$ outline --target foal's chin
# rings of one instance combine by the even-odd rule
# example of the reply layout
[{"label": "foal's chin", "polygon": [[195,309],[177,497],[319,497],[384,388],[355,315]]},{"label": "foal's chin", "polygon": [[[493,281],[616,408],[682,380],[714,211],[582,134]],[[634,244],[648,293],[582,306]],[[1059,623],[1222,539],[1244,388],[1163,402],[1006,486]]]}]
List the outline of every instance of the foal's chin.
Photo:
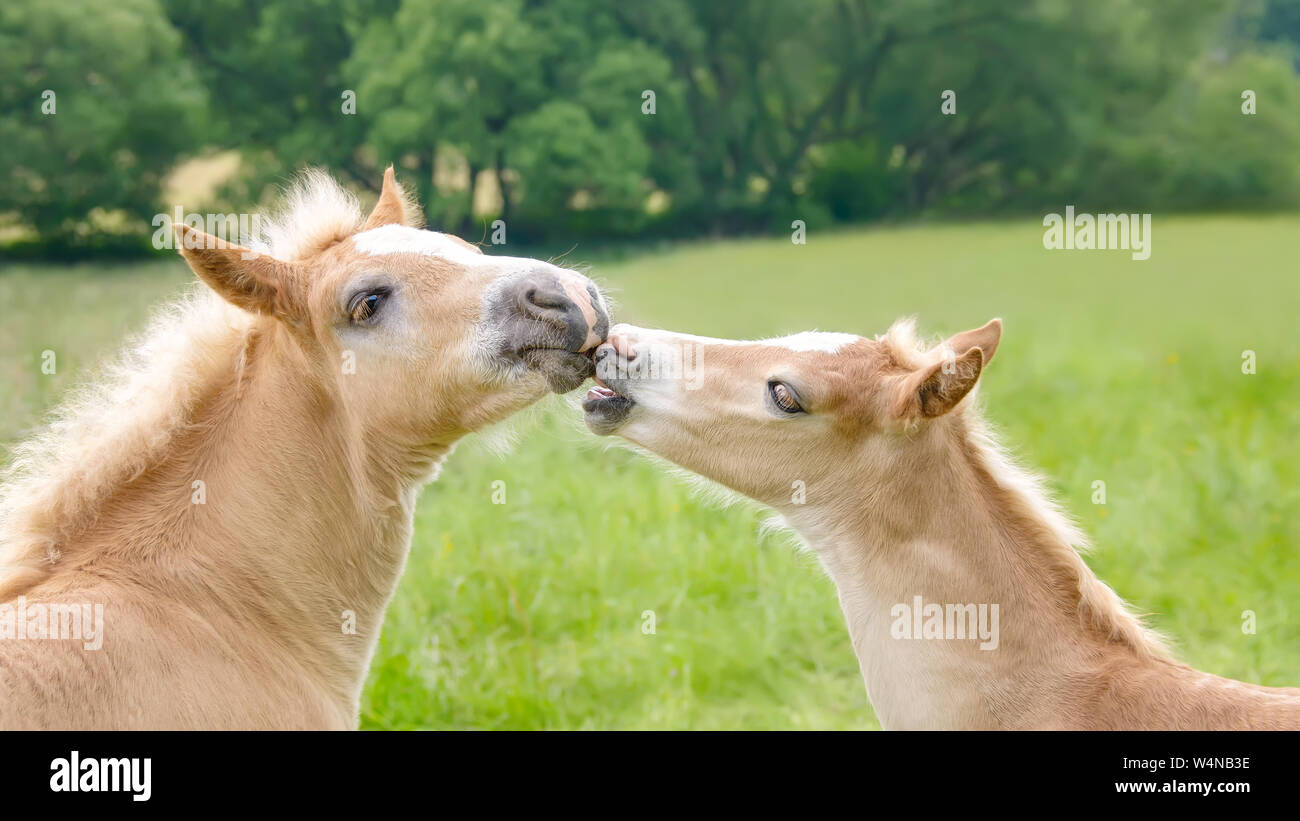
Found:
[{"label": "foal's chin", "polygon": [[542,375],[550,391],[559,394],[567,393],[581,386],[594,372],[594,366],[590,357],[586,354],[559,348],[534,348],[520,352],[519,356],[529,370]]},{"label": "foal's chin", "polygon": [[590,431],[596,435],[605,436],[618,434],[627,422],[636,404],[631,398],[617,393],[601,384],[589,390],[582,404],[584,415],[584,421]]}]

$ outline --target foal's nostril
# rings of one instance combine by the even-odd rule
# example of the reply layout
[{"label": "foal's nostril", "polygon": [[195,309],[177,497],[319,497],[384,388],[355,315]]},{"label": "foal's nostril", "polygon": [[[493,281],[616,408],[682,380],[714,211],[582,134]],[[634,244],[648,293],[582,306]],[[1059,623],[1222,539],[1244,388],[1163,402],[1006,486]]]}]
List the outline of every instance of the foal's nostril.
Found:
[{"label": "foal's nostril", "polygon": [[532,286],[525,289],[521,294],[520,307],[525,314],[531,318],[563,323],[567,321],[569,310],[572,306],[572,302],[562,289]]},{"label": "foal's nostril", "polygon": [[566,293],[560,289],[549,289],[533,287],[526,290],[524,296],[526,305],[540,312],[547,312],[557,310],[565,312],[571,303]]},{"label": "foal's nostril", "polygon": [[612,352],[616,352],[629,362],[637,359],[637,351],[631,339],[623,334],[615,333],[611,333],[606,342]]},{"label": "foal's nostril", "polygon": [[598,301],[592,303],[587,280],[569,272],[546,267],[511,278],[506,305],[510,327],[515,330],[510,341],[515,350],[560,350],[576,353],[587,353],[603,341],[608,325],[608,319]]},{"label": "foal's nostril", "polygon": [[601,343],[595,350],[593,357],[594,361],[599,364],[607,360],[618,361],[621,355],[625,363],[636,356],[623,356],[622,352],[609,342]]}]

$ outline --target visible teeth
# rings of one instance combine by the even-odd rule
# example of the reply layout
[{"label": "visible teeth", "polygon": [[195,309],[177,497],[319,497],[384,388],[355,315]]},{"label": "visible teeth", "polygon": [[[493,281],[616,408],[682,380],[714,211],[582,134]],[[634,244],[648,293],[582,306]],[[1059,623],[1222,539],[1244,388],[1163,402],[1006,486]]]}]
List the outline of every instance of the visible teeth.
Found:
[{"label": "visible teeth", "polygon": [[602,386],[595,386],[590,388],[587,394],[587,399],[613,398],[618,395],[614,391]]}]

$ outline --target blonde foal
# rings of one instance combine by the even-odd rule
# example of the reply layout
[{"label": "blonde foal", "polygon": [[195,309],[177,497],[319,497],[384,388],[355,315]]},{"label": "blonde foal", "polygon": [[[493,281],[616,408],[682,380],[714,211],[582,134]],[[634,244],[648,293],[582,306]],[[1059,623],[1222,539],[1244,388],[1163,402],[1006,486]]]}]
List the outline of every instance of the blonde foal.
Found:
[{"label": "blonde foal", "polygon": [[357,725],[360,692],[388,603],[408,554],[416,497],[460,438],[554,392],[574,389],[592,372],[588,352],[609,327],[603,299],[587,278],[536,260],[486,255],[458,238],[417,228],[419,218],[389,169],[377,205],[367,218],[351,195],[322,173],[309,173],[290,190],[287,205],[255,248],[241,247],[178,225],[180,252],[205,285],[163,314],[114,369],[68,402],[53,423],[20,448],[0,489],[0,728],[351,728]]},{"label": "blonde foal", "polygon": [[998,348],[1003,325],[995,320],[929,348],[917,344],[906,321],[873,340],[845,334],[810,333],[759,342],[720,340],[618,324],[596,352],[598,382],[583,404],[588,426],[597,433],[618,435],[672,462],[776,509],[817,555],[834,581],[871,703],[885,728],[1300,729],[1300,689],[1270,688],[1225,679],[1179,664],[1078,555],[1085,538],[1049,500],[1037,481],[1007,460],[969,397]]}]

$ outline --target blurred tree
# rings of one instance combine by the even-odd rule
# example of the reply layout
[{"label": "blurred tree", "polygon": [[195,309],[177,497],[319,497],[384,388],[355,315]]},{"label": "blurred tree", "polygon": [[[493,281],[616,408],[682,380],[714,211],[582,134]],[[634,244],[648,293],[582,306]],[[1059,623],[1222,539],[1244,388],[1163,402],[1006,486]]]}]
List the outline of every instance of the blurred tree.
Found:
[{"label": "blurred tree", "polygon": [[[1089,177],[1086,168],[1116,122],[1142,122],[1206,47],[1228,8],[1225,0],[1172,0],[1155,8],[1138,0],[1096,0],[1087,4],[1044,3],[1037,0],[984,0],[957,5],[927,0],[818,0],[797,4],[756,4],[733,0],[706,3],[668,0],[621,7],[627,29],[665,51],[688,92],[688,116],[695,130],[690,147],[674,146],[694,157],[702,210],[725,228],[744,224],[746,212],[777,210],[810,194],[846,217],[927,209],[970,210],[1033,204],[1081,190]],[[955,115],[941,114],[941,93],[954,91]],[[855,197],[849,191],[856,184],[872,191]]]},{"label": "blurred tree", "polygon": [[[397,162],[436,226],[473,235],[476,209],[499,212],[522,241],[764,230],[799,217],[816,224],[923,213],[946,214],[1038,209],[1068,201],[1098,210],[1295,204],[1300,151],[1294,107],[1300,0],[968,0],[813,0],[755,3],[744,0],[670,0],[617,4],[588,0],[321,0],[267,6],[254,0],[162,1],[128,0],[106,10],[75,0],[38,15],[33,0],[16,0],[0,11],[0,63],[16,81],[0,90],[5,202],[49,236],[69,235],[95,206],[141,208],[182,146],[239,149],[244,160],[230,200],[247,204],[301,165],[323,165],[361,187],[375,187],[382,166]],[[46,87],[74,95],[54,118],[35,115]],[[1244,87],[1261,93],[1260,113],[1244,119],[1237,107]]]},{"label": "blurred tree", "polygon": [[86,221],[88,216],[122,208],[130,215],[122,232],[134,237],[151,234],[162,179],[182,151],[195,149],[204,106],[203,88],[181,53],[181,40],[166,22],[156,0],[119,0],[108,6],[88,0],[68,0],[53,4],[35,0],[7,0],[0,10],[0,127],[0,211],[13,211],[48,244],[81,245],[100,243],[106,238]]},{"label": "blurred tree", "polygon": [[[1216,209],[1287,205],[1295,204],[1300,193],[1300,168],[1295,149],[1300,143],[1300,83],[1287,56],[1246,53],[1228,61],[1215,61],[1197,66],[1178,95],[1172,95],[1144,121],[1144,126],[1113,150],[1100,181],[1111,183],[1112,190],[1098,189],[1093,198],[1184,209]],[[1150,168],[1157,172],[1144,179],[1140,191],[1114,178],[1123,166]],[[1242,112],[1242,90],[1248,89],[1255,94],[1255,113],[1248,115]]]},{"label": "blurred tree", "polygon": [[590,207],[639,207],[645,199],[650,152],[646,142],[658,135],[652,118],[640,114],[642,89],[657,87],[671,98],[670,66],[664,57],[618,34],[611,7],[585,0],[558,0],[546,4],[509,0],[488,4],[473,0],[404,0],[392,19],[376,19],[367,26],[348,68],[363,78],[361,94],[379,113],[369,121],[368,138],[382,156],[405,156],[426,190],[441,151],[464,163],[467,188],[456,200],[422,189],[437,222],[464,226],[470,217],[480,171],[490,170],[497,184],[503,217],[510,219],[517,207],[553,218],[579,197]]},{"label": "blurred tree", "polygon": [[1240,0],[1234,19],[1234,28],[1245,44],[1255,41],[1282,46],[1288,52],[1294,68],[1300,72],[1300,0]]},{"label": "blurred tree", "polygon": [[[358,91],[362,79],[343,70],[355,40],[367,20],[392,16],[397,0],[306,0],[270,5],[252,0],[207,0],[198,4],[181,0],[164,0],[168,17],[184,39],[184,47],[210,94],[208,136],[210,144],[241,149],[245,161],[244,180],[256,183],[276,182],[303,165],[323,166],[361,186],[378,189],[379,181],[375,160],[364,157],[365,117],[377,110],[358,95],[350,108],[345,93]],[[243,191],[241,198],[256,197],[260,191]]]}]

